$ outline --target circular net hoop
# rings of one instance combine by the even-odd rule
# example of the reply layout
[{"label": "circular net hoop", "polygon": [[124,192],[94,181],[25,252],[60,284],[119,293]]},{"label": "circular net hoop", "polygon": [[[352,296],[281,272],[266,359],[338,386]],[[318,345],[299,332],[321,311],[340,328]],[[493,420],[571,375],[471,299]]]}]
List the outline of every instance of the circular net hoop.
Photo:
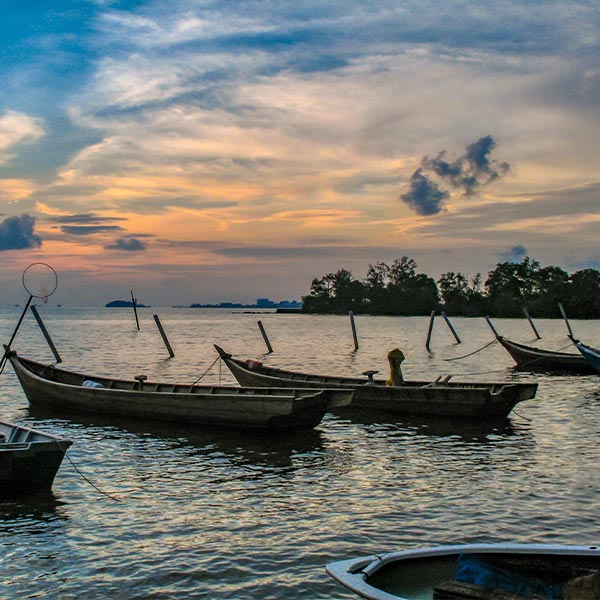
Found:
[{"label": "circular net hoop", "polygon": [[26,291],[34,298],[46,299],[56,291],[58,282],[57,274],[51,266],[45,263],[38,262],[28,266],[23,273],[23,285]]}]

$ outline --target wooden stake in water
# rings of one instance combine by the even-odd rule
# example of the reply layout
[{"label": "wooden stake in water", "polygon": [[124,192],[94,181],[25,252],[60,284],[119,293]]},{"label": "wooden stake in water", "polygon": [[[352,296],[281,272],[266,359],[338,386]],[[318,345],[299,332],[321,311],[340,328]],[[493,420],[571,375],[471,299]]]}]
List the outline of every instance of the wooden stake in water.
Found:
[{"label": "wooden stake in water", "polygon": [[572,330],[568,319],[564,309],[562,303],[558,303],[560,311],[566,324],[568,331],[569,337],[571,338],[575,337]]},{"label": "wooden stake in water", "polygon": [[457,343],[461,343],[461,341],[454,328],[453,327],[446,314],[442,311],[441,313],[444,319],[451,331]]},{"label": "wooden stake in water", "polygon": [[5,351],[0,362],[0,373],[2,372],[8,356],[10,352],[11,346],[21,325],[27,311],[33,299],[33,295],[30,295],[28,300],[22,313],[14,330],[8,343],[9,344],[4,344]]},{"label": "wooden stake in water", "polygon": [[487,316],[484,317],[489,326],[494,334],[495,337],[498,338],[500,337],[498,333],[492,323],[489,317]]},{"label": "wooden stake in water", "polygon": [[132,304],[133,306],[136,323],[137,329],[139,332],[140,328],[137,311],[137,301],[134,296],[132,289],[131,292]]},{"label": "wooden stake in water", "polygon": [[174,353],[168,340],[160,321],[158,315],[154,314],[154,319],[156,323],[164,343],[168,351],[171,358],[174,357]]},{"label": "wooden stake in water", "polygon": [[435,311],[432,311],[431,314],[429,326],[426,343],[426,348],[429,352],[430,350],[430,344],[432,333],[435,315]]},{"label": "wooden stake in water", "polygon": [[350,318],[353,337],[354,343],[354,351],[357,351],[359,348],[359,344],[358,340],[356,327],[355,324],[353,311],[349,311],[349,314]]},{"label": "wooden stake in water", "polygon": [[62,360],[47,330],[35,305],[31,305],[31,310],[46,340],[55,358],[57,363],[61,363]]},{"label": "wooden stake in water", "polygon": [[523,307],[523,311],[531,326],[537,339],[541,339],[541,337],[538,332],[533,321],[530,316],[526,307]]},{"label": "wooden stake in water", "polygon": [[261,321],[259,319],[258,324],[258,325],[266,345],[268,350],[268,353],[272,353],[273,349],[271,345],[268,337],[264,327]]}]

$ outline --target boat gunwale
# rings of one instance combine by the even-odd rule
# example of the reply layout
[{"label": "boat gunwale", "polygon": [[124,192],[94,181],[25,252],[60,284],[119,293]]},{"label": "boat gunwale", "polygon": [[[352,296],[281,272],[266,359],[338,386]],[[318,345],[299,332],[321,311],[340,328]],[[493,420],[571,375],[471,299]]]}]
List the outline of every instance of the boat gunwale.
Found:
[{"label": "boat gunwale", "polygon": [[[28,436],[23,440],[13,441],[9,441],[12,437],[7,440],[0,440],[0,453],[17,450],[21,450],[26,451],[31,450],[43,452],[52,448],[56,447],[64,453],[74,444],[73,439],[62,437],[48,433],[26,425],[21,425],[11,422],[0,420],[0,425],[19,430],[28,432]],[[30,433],[40,437],[37,439],[27,439]]]},{"label": "boat gunwale", "polygon": [[384,380],[374,380],[373,384],[366,379],[321,375],[298,372],[262,364],[256,369],[249,368],[245,361],[230,356],[221,356],[225,362],[230,361],[234,363],[241,369],[252,375],[258,375],[269,378],[273,381],[283,379],[294,382],[304,382],[314,384],[313,388],[323,382],[325,388],[327,383],[343,386],[348,385],[349,387],[366,386],[373,387],[377,389],[417,389],[430,387],[443,388],[454,390],[463,389],[489,391],[491,395],[497,395],[510,388],[521,389],[537,386],[536,382],[467,382],[448,381],[444,382],[412,380],[406,380],[402,386],[387,386]]},{"label": "boat gunwale", "polygon": [[[124,379],[89,375],[56,367],[53,363],[45,365],[36,361],[18,356],[15,351],[8,355],[16,360],[32,379],[58,388],[62,387],[91,395],[99,393],[108,393],[116,396],[124,393],[128,395],[150,395],[158,397],[166,396],[178,398],[213,398],[226,397],[230,395],[240,399],[263,400],[275,399],[285,401],[314,397],[329,389],[325,388],[316,388],[268,387],[248,387],[234,386],[171,384],[175,388],[189,388],[197,391],[180,391],[152,390],[152,386],[164,385],[162,382],[145,381],[142,388],[111,387],[107,384],[99,388],[89,387],[51,379],[30,368],[29,365],[34,365],[44,370],[50,367],[53,371],[100,382],[117,382],[132,386],[138,383],[134,380],[130,381]],[[339,393],[339,388],[332,390]]]},{"label": "boat gunwale", "polygon": [[388,552],[375,555],[370,555],[328,563],[325,568],[330,576],[348,589],[369,600],[410,600],[407,598],[389,593],[368,583],[368,579],[386,565],[404,560],[434,558],[456,555],[463,553],[474,554],[534,554],[552,556],[589,556],[600,557],[600,547],[595,545],[586,546],[582,545],[536,544],[502,543],[478,544],[480,543],[436,546]]},{"label": "boat gunwale", "polygon": [[536,354],[542,357],[550,359],[554,358],[575,359],[576,362],[580,362],[582,356],[578,354],[544,349],[519,343],[499,335],[498,340],[506,349],[506,346],[510,346],[529,354]]}]

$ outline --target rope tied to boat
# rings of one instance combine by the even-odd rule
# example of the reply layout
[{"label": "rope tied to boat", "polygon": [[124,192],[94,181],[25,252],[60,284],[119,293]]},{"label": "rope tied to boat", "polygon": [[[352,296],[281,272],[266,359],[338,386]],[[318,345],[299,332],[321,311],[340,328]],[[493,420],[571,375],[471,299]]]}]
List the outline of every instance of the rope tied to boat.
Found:
[{"label": "rope tied to boat", "polygon": [[56,442],[62,452],[63,451],[64,455],[72,466],[76,472],[81,478],[98,492],[116,502],[121,502],[121,499],[101,489],[95,484],[86,476],[80,470],[75,464],[67,452],[67,450],[62,448],[59,441]]},{"label": "rope tied to boat", "polygon": [[480,348],[472,352],[462,356],[445,359],[443,360],[446,361],[451,361],[460,360],[469,357],[478,353],[492,345],[498,341],[496,338],[491,341]]},{"label": "rope tied to boat", "polygon": [[[221,357],[220,355],[216,357],[216,358],[211,364],[192,384],[193,385],[195,385],[205,377],[211,370],[218,361],[220,361]],[[221,380],[221,363],[219,363],[219,383]]]}]

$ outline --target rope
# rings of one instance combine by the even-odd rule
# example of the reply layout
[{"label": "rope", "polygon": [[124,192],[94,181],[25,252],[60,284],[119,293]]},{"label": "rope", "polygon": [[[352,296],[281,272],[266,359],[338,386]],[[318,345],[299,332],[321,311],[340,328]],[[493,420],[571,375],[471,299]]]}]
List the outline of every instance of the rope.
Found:
[{"label": "rope", "polygon": [[112,500],[117,502],[121,502],[121,500],[115,496],[114,496],[109,493],[102,490],[97,486],[87,477],[81,472],[67,453],[65,449],[61,447],[60,442],[56,442],[59,447],[64,453],[64,455],[73,467],[76,472],[80,475],[80,477],[101,494],[106,496]]},{"label": "rope", "polygon": [[519,417],[524,420],[528,422],[532,422],[534,420],[530,418],[524,416],[519,413],[513,408],[512,412]]},{"label": "rope", "polygon": [[217,356],[217,357],[213,362],[206,370],[203,374],[198,377],[192,384],[193,385],[197,384],[200,380],[204,378],[213,367],[220,358],[220,356]]},{"label": "rope", "polygon": [[460,360],[471,356],[485,349],[498,341],[497,339],[494,339],[482,347],[468,354],[462,356],[446,359],[443,360],[447,361],[451,361]]}]

